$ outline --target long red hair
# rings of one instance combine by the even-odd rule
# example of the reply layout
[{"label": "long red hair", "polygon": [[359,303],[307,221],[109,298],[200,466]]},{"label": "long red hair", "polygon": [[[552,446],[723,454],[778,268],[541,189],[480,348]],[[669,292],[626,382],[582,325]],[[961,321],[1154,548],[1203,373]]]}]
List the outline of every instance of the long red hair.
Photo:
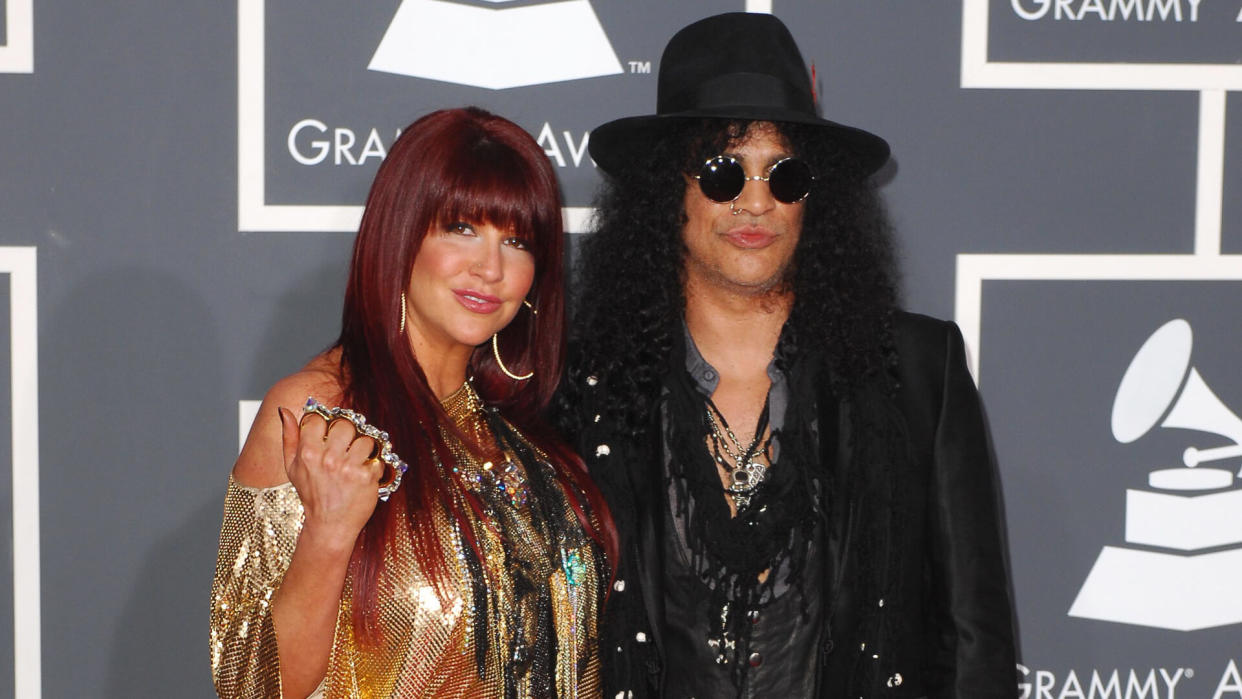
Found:
[{"label": "long red hair", "polygon": [[580,460],[540,419],[561,375],[565,348],[563,235],[558,184],[546,154],[526,132],[512,122],[474,107],[435,111],[407,127],[393,145],[372,184],[354,246],[338,342],[347,403],[390,432],[394,450],[410,465],[401,487],[386,503],[380,503],[361,533],[353,558],[354,627],[365,637],[373,637],[378,585],[388,544],[395,537],[410,536],[419,562],[446,601],[456,582],[450,577],[449,557],[434,526],[433,511],[447,511],[469,537],[468,514],[457,507],[434,462],[453,463],[439,427],[448,421],[400,327],[402,293],[408,286],[413,262],[429,229],[441,221],[481,221],[528,236],[536,270],[528,298],[538,313],[522,310],[497,337],[504,364],[515,374],[534,373],[528,381],[515,381],[504,374],[493,359],[489,342],[475,350],[471,362],[475,388],[549,457],[582,524],[603,549],[610,564],[617,559],[616,533],[608,510]]}]

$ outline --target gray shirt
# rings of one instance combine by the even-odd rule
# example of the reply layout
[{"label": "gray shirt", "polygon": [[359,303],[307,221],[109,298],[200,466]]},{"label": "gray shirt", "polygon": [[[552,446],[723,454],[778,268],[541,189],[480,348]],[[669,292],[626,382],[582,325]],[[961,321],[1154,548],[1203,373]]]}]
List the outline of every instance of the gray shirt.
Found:
[{"label": "gray shirt", "polygon": [[[688,503],[687,519],[674,514],[679,508],[677,489],[670,483],[664,529],[672,534],[664,540],[665,639],[667,659],[666,697],[789,697],[810,696],[815,689],[818,644],[825,606],[818,593],[824,589],[820,554],[822,534],[818,527],[806,563],[804,584],[807,594],[816,598],[803,617],[801,595],[787,583],[788,561],[784,562],[769,574],[775,575],[773,587],[764,597],[755,613],[749,646],[742,660],[751,664],[740,694],[731,682],[732,666],[716,664],[716,651],[708,646],[709,619],[720,611],[709,609],[710,589],[699,570],[694,570],[687,535],[687,520],[693,513],[694,502]],[[772,385],[769,390],[769,424],[773,430],[772,461],[776,464],[779,447],[779,431],[784,424],[789,400],[789,379],[771,361],[766,369]],[[687,329],[685,336],[686,357],[685,368],[699,391],[709,398],[719,385],[719,373],[702,356]],[[665,477],[670,473],[671,451],[665,438]],[[663,415],[667,435],[669,416]]]}]

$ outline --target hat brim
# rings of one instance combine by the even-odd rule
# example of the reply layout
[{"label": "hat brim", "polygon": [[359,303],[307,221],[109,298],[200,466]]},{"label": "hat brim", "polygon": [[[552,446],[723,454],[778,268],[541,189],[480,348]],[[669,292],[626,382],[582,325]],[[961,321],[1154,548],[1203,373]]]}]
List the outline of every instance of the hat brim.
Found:
[{"label": "hat brim", "polygon": [[588,147],[590,155],[598,167],[607,173],[614,174],[624,170],[632,160],[629,156],[633,149],[651,143],[671,124],[686,119],[732,119],[803,124],[820,127],[825,137],[837,143],[855,156],[858,167],[868,176],[885,164],[891,155],[889,145],[883,138],[861,129],[806,114],[801,111],[779,109],[768,106],[735,106],[726,108],[695,110],[669,114],[628,117],[608,122],[591,131]]}]

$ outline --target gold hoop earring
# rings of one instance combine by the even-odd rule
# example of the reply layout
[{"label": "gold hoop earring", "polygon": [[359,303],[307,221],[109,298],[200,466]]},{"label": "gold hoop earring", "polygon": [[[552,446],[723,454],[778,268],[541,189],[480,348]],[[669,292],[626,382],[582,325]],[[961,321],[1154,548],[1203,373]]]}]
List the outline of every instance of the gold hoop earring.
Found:
[{"label": "gold hoop earring", "polygon": [[507,368],[501,359],[498,348],[498,333],[493,335],[492,344],[493,356],[498,366],[505,375],[516,381],[522,381],[529,380],[534,374],[533,370],[525,375],[516,375]]},{"label": "gold hoop earring", "polygon": [[401,307],[399,329],[400,334],[405,334],[406,318],[406,297],[404,292],[401,292],[400,297]]},{"label": "gold hoop earring", "polygon": [[[492,349],[494,358],[498,366],[505,375],[516,381],[523,381],[528,380],[534,376],[533,370],[525,375],[516,375],[507,368],[501,359],[498,347],[498,333],[494,333],[492,339]],[[529,300],[524,300],[523,304],[531,310],[532,315],[537,315],[537,311]]]}]

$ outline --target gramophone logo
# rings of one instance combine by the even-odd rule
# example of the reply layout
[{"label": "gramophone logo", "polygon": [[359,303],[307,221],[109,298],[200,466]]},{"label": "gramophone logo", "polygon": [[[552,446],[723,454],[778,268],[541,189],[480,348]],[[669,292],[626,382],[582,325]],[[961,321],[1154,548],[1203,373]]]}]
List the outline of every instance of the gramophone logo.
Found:
[{"label": "gramophone logo", "polygon": [[403,0],[367,68],[372,70],[493,89],[509,88],[622,73],[621,65],[588,0],[561,0],[509,7],[515,0],[484,0],[496,7],[445,0]]},{"label": "gramophone logo", "polygon": [[1068,614],[1072,616],[1183,631],[1242,623],[1242,595],[1237,594],[1237,581],[1242,579],[1242,490],[1235,476],[1236,462],[1227,468],[1202,465],[1242,458],[1242,420],[1214,394],[1191,363],[1192,331],[1186,320],[1174,319],[1156,330],[1137,352],[1119,385],[1112,411],[1112,432],[1119,443],[1134,443],[1156,426],[1207,432],[1226,437],[1232,444],[1204,449],[1191,446],[1184,451],[1181,465],[1151,471],[1146,489],[1127,489],[1125,538],[1127,546],[1104,546]]}]

